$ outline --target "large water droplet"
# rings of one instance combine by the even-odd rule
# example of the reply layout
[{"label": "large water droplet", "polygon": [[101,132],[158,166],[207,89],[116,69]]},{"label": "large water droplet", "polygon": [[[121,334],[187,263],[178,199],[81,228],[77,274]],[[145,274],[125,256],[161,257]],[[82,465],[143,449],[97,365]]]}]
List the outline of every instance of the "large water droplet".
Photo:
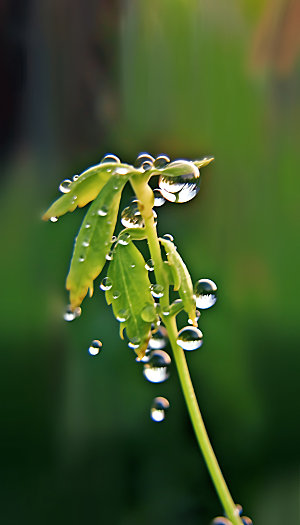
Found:
[{"label": "large water droplet", "polygon": [[108,207],[104,205],[97,211],[97,214],[100,216],[106,216],[108,213]]},{"label": "large water droplet", "polygon": [[171,358],[167,353],[162,350],[156,350],[151,353],[148,362],[144,364],[143,374],[147,380],[154,383],[158,383],[163,382],[168,379],[169,375],[169,367],[171,362]]},{"label": "large water droplet", "polygon": [[106,154],[101,160],[100,164],[107,163],[121,163],[120,159],[115,155],[113,154]]},{"label": "large water droplet", "polygon": [[154,167],[158,169],[162,169],[162,168],[166,167],[166,165],[170,163],[170,158],[166,155],[162,154],[158,156],[157,156],[154,162]]},{"label": "large water droplet", "polygon": [[99,340],[93,340],[89,348],[88,349],[89,354],[93,356],[94,356],[98,355],[102,348],[102,342]]},{"label": "large water droplet", "polygon": [[144,221],[137,204],[137,201],[133,201],[130,205],[123,210],[121,214],[121,222],[124,227],[129,228],[139,228],[144,227]]},{"label": "large water droplet", "polygon": [[153,350],[158,350],[162,349],[166,347],[168,341],[167,332],[165,328],[161,327],[154,332],[153,331],[149,341],[148,346]]},{"label": "large water droplet", "polygon": [[158,207],[162,206],[165,202],[165,198],[163,197],[161,192],[160,189],[155,189],[153,190],[154,198],[154,207]]},{"label": "large water droplet", "polygon": [[145,266],[146,270],[151,271],[151,272],[154,271],[154,263],[152,259],[150,259],[146,262]]},{"label": "large water droplet", "polygon": [[51,216],[49,220],[54,223],[58,221],[58,217],[54,216],[52,216],[52,218]]},{"label": "large water droplet", "polygon": [[160,422],[164,420],[165,418],[166,412],[169,408],[169,402],[166,398],[162,397],[156,397],[153,401],[151,407],[150,413],[151,417],[152,420],[156,422]]},{"label": "large water droplet", "polygon": [[152,168],[153,167],[154,159],[151,155],[145,152],[142,152],[144,153],[139,154],[134,164],[134,167],[141,170],[146,171]]},{"label": "large water droplet", "polygon": [[196,304],[197,308],[204,309],[209,308],[215,304],[217,300],[217,296],[216,294],[217,290],[217,286],[212,280],[208,279],[201,279],[196,282],[194,288],[194,292],[196,299]]},{"label": "large water droplet", "polygon": [[104,291],[107,291],[111,289],[113,284],[110,278],[109,277],[105,277],[102,281],[100,285],[100,289]]},{"label": "large water droplet", "polygon": [[195,350],[201,347],[203,342],[203,335],[201,331],[196,327],[186,326],[179,331],[177,338],[177,343],[183,350],[190,351]]},{"label": "large water droplet", "polygon": [[69,322],[72,321],[77,318],[81,315],[81,308],[79,307],[72,308],[70,307],[72,306],[68,305],[65,311],[63,316],[64,320]]},{"label": "large water droplet", "polygon": [[70,185],[72,184],[72,181],[68,179],[64,179],[59,186],[59,191],[61,191],[63,193],[67,193],[71,191]]},{"label": "large water droplet", "polygon": [[200,188],[200,174],[198,168],[191,162],[181,160],[173,162],[164,169],[159,179],[159,186],[164,198],[171,202],[182,203],[190,201],[198,192]]},{"label": "large water droplet", "polygon": [[253,523],[251,519],[249,517],[245,516],[241,516],[241,518],[243,525],[253,525]]},{"label": "large water droplet", "polygon": [[118,243],[125,246],[129,244],[130,240],[130,234],[128,232],[124,231],[125,232],[121,232],[120,237],[119,235]]},{"label": "large water droplet", "polygon": [[155,321],[157,314],[154,304],[150,304],[146,306],[145,306],[141,312],[141,318],[146,322],[150,322],[150,323]]},{"label": "large water droplet", "polygon": [[121,309],[118,313],[116,317],[116,319],[120,322],[125,322],[129,319],[130,315],[129,311],[126,309]]},{"label": "large water droplet", "polygon": [[160,298],[163,297],[164,293],[164,289],[162,285],[158,284],[152,284],[150,288],[152,296],[156,298]]}]

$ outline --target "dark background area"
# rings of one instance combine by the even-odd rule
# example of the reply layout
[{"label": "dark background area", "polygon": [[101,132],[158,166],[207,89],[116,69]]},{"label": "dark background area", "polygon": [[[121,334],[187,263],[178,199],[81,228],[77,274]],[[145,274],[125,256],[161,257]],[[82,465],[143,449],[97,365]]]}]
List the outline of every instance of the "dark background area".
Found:
[{"label": "dark background area", "polygon": [[[196,444],[174,368],[168,382],[158,385],[146,382],[131,350],[118,338],[118,326],[97,285],[93,299],[84,300],[82,318],[67,324],[61,317],[68,300],[64,285],[75,235],[85,213],[83,209],[67,215],[55,224],[41,222],[40,216],[56,196],[59,182],[98,162],[107,151],[131,163],[140,151],[194,159],[212,153],[216,161],[204,171],[201,191],[193,201],[183,205],[167,204],[158,210],[159,233],[172,233],[195,281],[205,276],[218,282],[219,299],[215,307],[202,314],[200,325],[206,339],[202,349],[187,356],[200,405],[219,460],[233,495],[256,525],[299,524],[299,273],[299,86],[299,3],[295,0],[220,2],[169,0],[134,1],[4,0],[0,1],[0,83],[1,269],[2,410],[1,425],[2,458],[1,517],[2,524],[102,523],[109,524],[205,525],[222,512]],[[167,396],[172,406],[163,424],[153,424],[149,416],[150,401],[157,395]],[[97,337],[103,342],[103,352],[94,359],[87,354],[89,342]],[[132,194],[125,190],[124,206]]]}]

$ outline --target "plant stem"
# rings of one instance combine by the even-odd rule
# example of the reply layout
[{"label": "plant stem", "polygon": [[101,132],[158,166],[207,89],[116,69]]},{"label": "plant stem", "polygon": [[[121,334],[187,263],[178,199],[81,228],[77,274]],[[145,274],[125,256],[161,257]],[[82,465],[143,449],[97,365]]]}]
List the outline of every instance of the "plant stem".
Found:
[{"label": "plant stem", "polygon": [[[180,382],[197,440],[216,490],[225,512],[233,525],[242,525],[242,522],[223,476],[209,439],[198,404],[186,361],[184,352],[177,344],[177,330],[176,319],[165,317],[164,321],[172,348]],[[144,219],[147,238],[151,257],[154,263],[154,269],[157,282],[163,286],[164,290],[164,294],[160,301],[163,306],[168,306],[169,302],[169,287],[163,266],[160,247],[152,212],[152,203],[150,203],[149,188],[148,184],[135,184],[133,181],[133,188],[139,200],[142,204],[141,211]]]}]

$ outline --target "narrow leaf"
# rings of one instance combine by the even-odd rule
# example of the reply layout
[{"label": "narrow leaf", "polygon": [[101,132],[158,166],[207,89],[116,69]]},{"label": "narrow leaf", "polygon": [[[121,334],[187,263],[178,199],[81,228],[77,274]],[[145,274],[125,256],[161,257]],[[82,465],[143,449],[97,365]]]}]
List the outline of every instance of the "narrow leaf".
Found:
[{"label": "narrow leaf", "polygon": [[69,273],[67,278],[66,287],[70,292],[70,303],[73,308],[79,306],[87,293],[89,288],[91,296],[93,292],[93,281],[100,273],[106,261],[106,256],[110,250],[111,240],[115,227],[117,218],[120,199],[122,190],[130,175],[120,175],[116,174],[111,176],[89,209],[82,224],[76,240],[70,267]]},{"label": "narrow leaf", "polygon": [[154,301],[150,291],[150,283],[143,256],[131,241],[126,246],[118,243],[114,251],[114,256],[110,264],[107,275],[112,284],[112,288],[106,291],[106,299],[108,304],[112,304],[113,311],[115,316],[120,322],[120,330],[121,338],[125,327],[127,335],[130,340],[135,351],[140,358],[144,356],[151,334],[151,321],[155,320],[148,317],[154,313]]},{"label": "narrow leaf", "polygon": [[196,315],[196,308],[192,281],[190,275],[186,266],[178,252],[176,247],[173,242],[163,238],[159,238],[160,242],[164,246],[169,264],[172,272],[174,284],[174,289],[179,291],[179,295],[183,302],[184,309],[188,314],[194,325],[197,326]]}]

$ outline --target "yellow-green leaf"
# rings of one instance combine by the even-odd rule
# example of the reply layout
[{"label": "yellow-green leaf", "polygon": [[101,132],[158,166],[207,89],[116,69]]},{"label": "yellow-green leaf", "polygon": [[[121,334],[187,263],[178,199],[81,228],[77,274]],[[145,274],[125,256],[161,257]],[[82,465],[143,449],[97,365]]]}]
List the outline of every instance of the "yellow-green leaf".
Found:
[{"label": "yellow-green leaf", "polygon": [[112,285],[110,289],[106,291],[106,299],[108,304],[112,304],[113,311],[115,316],[120,322],[120,334],[122,338],[125,327],[127,336],[130,340],[130,344],[140,358],[144,356],[151,334],[151,322],[155,320],[155,312],[154,301],[150,291],[150,283],[143,256],[132,242],[125,245],[118,243],[114,251],[114,255],[109,267],[107,275]]},{"label": "yellow-green leaf", "polygon": [[122,190],[130,175],[123,175],[113,174],[104,186],[96,199],[92,204],[89,209],[82,224],[76,240],[69,272],[67,279],[66,286],[70,293],[70,303],[72,308],[79,306],[87,293],[89,288],[91,296],[93,292],[93,281],[100,273],[106,261],[106,255],[110,252],[111,240],[115,227],[117,218],[120,199]]}]

